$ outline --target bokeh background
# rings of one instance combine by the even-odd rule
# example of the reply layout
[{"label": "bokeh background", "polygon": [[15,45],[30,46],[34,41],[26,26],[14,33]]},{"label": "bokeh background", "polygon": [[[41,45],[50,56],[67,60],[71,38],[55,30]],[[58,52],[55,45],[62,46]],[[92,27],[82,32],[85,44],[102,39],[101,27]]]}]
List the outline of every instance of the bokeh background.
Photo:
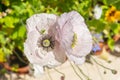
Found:
[{"label": "bokeh background", "polygon": [[[104,45],[107,52],[108,51],[112,53],[112,55],[116,56],[120,56],[119,53],[120,55],[120,0],[0,0],[0,80],[6,80],[2,78],[4,74],[12,72],[19,73],[28,73],[28,70],[26,70],[20,71],[19,67],[20,68],[24,67],[28,69],[27,65],[29,65],[29,63],[24,55],[24,49],[23,45],[26,38],[26,19],[33,15],[33,14],[48,13],[59,15],[60,15],[65,12],[68,12],[74,10],[78,11],[84,18],[87,25],[90,30],[92,35],[93,35],[93,39],[95,39],[95,43],[94,44],[98,43],[97,48],[95,46],[95,50],[93,50],[94,54],[100,55],[102,52],[102,50],[99,54],[95,52],[100,49],[96,49],[100,47],[101,51]],[[104,56],[102,56],[103,59],[108,60],[108,56],[107,58],[105,54]],[[95,15],[100,16],[99,18],[96,18]],[[101,42],[104,43],[101,48]],[[99,11],[102,11],[101,15],[100,13],[99,15]],[[119,46],[115,49],[115,45]],[[94,9],[96,8],[97,10]],[[96,7],[97,5],[97,9]]]}]

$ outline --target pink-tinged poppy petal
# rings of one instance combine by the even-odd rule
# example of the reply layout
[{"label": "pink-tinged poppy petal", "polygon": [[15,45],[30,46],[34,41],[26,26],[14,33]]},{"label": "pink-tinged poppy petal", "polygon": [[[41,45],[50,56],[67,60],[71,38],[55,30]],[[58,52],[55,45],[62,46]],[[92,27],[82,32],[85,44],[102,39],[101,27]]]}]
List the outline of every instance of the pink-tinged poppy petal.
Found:
[{"label": "pink-tinged poppy petal", "polygon": [[33,30],[36,30],[37,29],[40,33],[45,34],[43,33],[48,33],[48,29],[53,26],[56,22],[57,16],[53,14],[48,14],[42,13],[40,14],[36,14],[29,18],[28,18],[26,22],[27,22],[27,31],[29,32]]},{"label": "pink-tinged poppy petal", "polygon": [[[76,62],[75,59],[75,57],[77,58],[85,59],[80,57],[85,57],[90,52],[92,48],[92,37],[85,23],[83,18],[80,14],[75,11],[71,11],[73,12],[66,13],[60,16],[60,18],[58,20],[58,26],[56,26],[57,31],[56,34],[57,37],[56,37],[60,43],[60,44],[64,49],[65,50],[68,57],[69,59],[69,55],[70,56],[74,56],[74,57],[70,58],[72,61],[72,58],[73,58],[73,61]],[[78,60],[80,59],[76,59],[77,60]]]},{"label": "pink-tinged poppy petal", "polygon": [[62,49],[60,45],[56,40],[56,45],[54,50],[54,54],[57,61],[58,60],[60,62],[65,62],[67,59],[67,57],[63,48]]},{"label": "pink-tinged poppy petal", "polygon": [[35,58],[32,56],[31,55],[35,54],[35,50],[38,48],[37,44],[38,38],[39,40],[40,34],[36,31],[32,31],[27,34],[27,38],[24,44],[24,52],[30,62],[33,63],[34,61],[32,60],[35,60],[31,58],[31,57]]},{"label": "pink-tinged poppy petal", "polygon": [[[73,38],[74,32],[73,31],[73,27],[70,27],[73,25],[69,22],[71,21],[66,19],[68,18],[66,18],[67,16],[68,15],[64,14],[58,19],[58,26],[56,26],[57,33],[56,31],[57,35],[56,33],[56,38],[58,41],[59,43],[60,41],[61,46],[65,49],[69,49],[71,45]],[[66,16],[66,17],[65,18],[65,16]]]},{"label": "pink-tinged poppy petal", "polygon": [[34,75],[35,77],[39,77],[40,75],[44,74],[44,70],[43,67],[37,64],[33,64],[34,71]]},{"label": "pink-tinged poppy petal", "polygon": [[92,48],[92,37],[88,29],[87,28],[86,24],[84,23],[80,24],[79,23],[80,27],[79,25],[77,29],[77,26],[78,25],[73,25],[76,26],[75,28],[74,26],[74,31],[77,36],[77,41],[75,47],[73,49],[73,54],[77,55],[78,56],[85,56],[90,53],[90,52]]},{"label": "pink-tinged poppy petal", "polygon": [[[55,36],[53,32],[55,31],[51,29],[53,28],[54,29],[55,27],[57,16],[52,14],[48,14],[42,13],[43,14],[38,14],[34,15],[27,20],[27,38],[24,44],[24,52],[30,62],[30,63],[35,64],[36,64],[42,67],[46,66],[52,68],[50,67],[55,67],[61,64],[66,61],[66,55],[65,55],[63,50],[61,49],[60,48],[58,44],[56,43]],[[46,37],[48,37],[47,39],[49,38],[52,42],[48,43],[51,44],[51,45],[47,47],[47,48],[43,46],[43,42]],[[49,40],[47,41],[49,42]],[[59,50],[61,51],[58,51]]]},{"label": "pink-tinged poppy petal", "polygon": [[28,33],[28,36],[26,42],[24,44],[24,48],[25,54],[30,62],[34,64],[38,64],[42,66],[44,66],[53,67],[62,64],[54,58],[56,57],[54,56],[58,56],[60,54],[56,55],[58,54],[54,55],[55,52],[51,51],[48,52],[43,49],[44,48],[39,48],[37,44],[37,42],[39,38],[39,33],[35,31],[30,31],[32,32]]},{"label": "pink-tinged poppy petal", "polygon": [[74,62],[75,64],[80,65],[84,63],[85,61],[85,57],[77,57],[72,55],[68,55],[69,60]]},{"label": "pink-tinged poppy petal", "polygon": [[59,61],[60,62],[65,62],[67,58],[65,52],[63,48],[61,48],[60,44],[56,37],[56,34],[55,34],[57,30],[56,29],[57,24],[53,24],[56,25],[54,27],[50,27],[49,32],[48,30],[49,35],[52,35],[55,39],[54,43],[55,41],[54,51],[55,59]]}]

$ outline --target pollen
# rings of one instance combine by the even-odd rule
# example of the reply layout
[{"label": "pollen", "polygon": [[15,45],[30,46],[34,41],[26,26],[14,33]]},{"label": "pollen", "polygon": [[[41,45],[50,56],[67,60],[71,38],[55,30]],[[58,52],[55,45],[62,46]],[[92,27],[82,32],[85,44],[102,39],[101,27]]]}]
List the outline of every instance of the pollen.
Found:
[{"label": "pollen", "polygon": [[42,43],[44,47],[49,47],[50,45],[50,40],[49,39],[45,39],[45,41],[44,39]]},{"label": "pollen", "polygon": [[78,34],[74,33],[73,40],[71,46],[73,48],[74,48],[77,42],[77,35]]}]

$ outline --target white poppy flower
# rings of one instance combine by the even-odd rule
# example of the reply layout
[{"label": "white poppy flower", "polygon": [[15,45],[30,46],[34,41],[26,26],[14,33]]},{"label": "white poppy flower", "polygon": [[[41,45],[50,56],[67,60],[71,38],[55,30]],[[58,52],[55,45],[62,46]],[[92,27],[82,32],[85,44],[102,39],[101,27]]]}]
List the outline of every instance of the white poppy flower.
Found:
[{"label": "white poppy flower", "polygon": [[102,8],[98,5],[96,5],[93,10],[94,14],[93,15],[95,19],[100,19],[100,18],[102,14]]},{"label": "white poppy flower", "polygon": [[79,13],[75,11],[70,11],[72,12],[62,14],[58,20],[58,22],[56,28],[56,39],[59,43],[60,42],[61,47],[66,51],[66,54],[69,59],[77,64],[82,64],[85,60],[85,56],[89,54],[92,48],[92,37],[85,23],[83,18]]},{"label": "white poppy flower", "polygon": [[24,44],[24,52],[30,62],[31,64],[32,62],[35,72],[35,74],[39,72],[37,71],[41,71],[38,73],[42,73],[43,71],[42,67],[46,66],[51,68],[52,67],[58,66],[59,65],[66,61],[66,57],[65,53],[62,48],[60,48],[59,44],[60,43],[55,40],[55,37],[53,33],[54,33],[54,29],[56,25],[57,16],[52,14],[47,14],[44,13],[40,14],[36,14],[31,17],[28,19],[27,20],[27,38]]}]

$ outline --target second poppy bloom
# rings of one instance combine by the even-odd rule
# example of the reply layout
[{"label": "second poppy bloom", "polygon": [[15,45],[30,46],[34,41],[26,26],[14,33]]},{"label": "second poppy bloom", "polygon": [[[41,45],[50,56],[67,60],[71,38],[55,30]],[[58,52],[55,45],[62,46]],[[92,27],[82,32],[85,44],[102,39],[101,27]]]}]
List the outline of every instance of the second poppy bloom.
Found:
[{"label": "second poppy bloom", "polygon": [[66,56],[67,54],[68,59],[76,63],[77,64],[82,64],[85,60],[85,56],[90,53],[90,52],[92,48],[92,37],[85,23],[84,19],[79,13],[75,11],[70,11],[72,12],[62,14],[58,20],[56,28],[57,32],[56,39],[57,37],[58,43],[59,41],[61,46],[66,52]]}]

